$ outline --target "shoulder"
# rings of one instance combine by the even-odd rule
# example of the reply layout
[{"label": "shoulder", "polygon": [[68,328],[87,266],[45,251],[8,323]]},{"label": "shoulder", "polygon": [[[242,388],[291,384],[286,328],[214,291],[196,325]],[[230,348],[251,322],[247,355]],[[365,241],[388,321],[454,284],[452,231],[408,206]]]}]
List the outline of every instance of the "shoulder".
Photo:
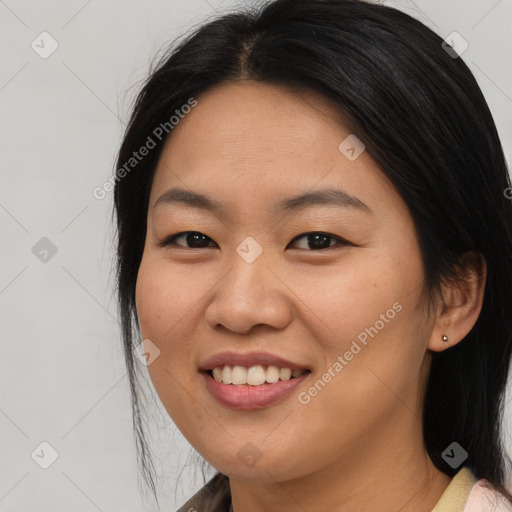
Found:
[{"label": "shoulder", "polygon": [[469,495],[463,512],[512,512],[512,504],[485,479],[479,479],[473,486]]}]

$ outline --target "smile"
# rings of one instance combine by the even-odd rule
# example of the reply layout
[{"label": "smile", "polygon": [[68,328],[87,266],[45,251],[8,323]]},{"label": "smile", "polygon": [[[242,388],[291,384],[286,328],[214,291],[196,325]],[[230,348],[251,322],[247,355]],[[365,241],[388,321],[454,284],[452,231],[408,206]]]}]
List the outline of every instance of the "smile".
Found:
[{"label": "smile", "polygon": [[214,367],[210,372],[211,376],[218,382],[230,385],[242,385],[247,384],[251,386],[258,386],[266,383],[273,384],[279,381],[288,381],[301,375],[309,370],[292,370],[289,368],[282,368],[272,365],[259,365],[248,367],[238,365],[234,366],[228,365]]},{"label": "smile", "polygon": [[225,406],[234,409],[257,409],[267,407],[280,401],[293,392],[312,372],[306,365],[286,359],[277,355],[264,352],[248,352],[242,353],[230,351],[215,354],[198,366],[199,370],[208,391],[216,401]]}]

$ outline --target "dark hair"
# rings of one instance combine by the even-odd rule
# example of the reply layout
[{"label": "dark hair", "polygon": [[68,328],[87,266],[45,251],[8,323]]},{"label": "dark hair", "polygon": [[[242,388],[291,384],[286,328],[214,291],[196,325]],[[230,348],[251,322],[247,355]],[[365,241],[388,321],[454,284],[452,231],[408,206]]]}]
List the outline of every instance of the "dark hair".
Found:
[{"label": "dark hair", "polygon": [[[168,122],[176,110],[214,86],[240,80],[252,80],[290,89],[315,92],[330,101],[341,122],[365,144],[367,150],[407,204],[417,230],[425,272],[425,288],[432,298],[442,283],[459,279],[457,261],[470,250],[485,257],[487,268],[484,302],[477,323],[463,341],[441,353],[433,353],[424,404],[423,420],[425,448],[437,468],[451,477],[457,472],[442,459],[442,452],[455,440],[469,453],[465,464],[479,478],[485,478],[512,501],[504,481],[511,464],[503,445],[501,423],[512,342],[512,204],[503,193],[511,185],[504,154],[491,113],[476,80],[464,62],[442,47],[443,39],[419,21],[394,8],[359,0],[279,0],[218,17],[172,47],[151,73],[136,101],[118,158],[117,169],[123,167],[160,124]],[[146,157],[123,177],[116,180],[115,195],[118,235],[118,291],[126,360],[130,381],[135,425],[144,476],[154,491],[150,456],[143,435],[137,391],[133,353],[134,336],[139,336],[135,304],[135,284],[144,246],[149,195],[155,170],[165,140],[164,136]],[[228,477],[220,483],[227,496]]]}]

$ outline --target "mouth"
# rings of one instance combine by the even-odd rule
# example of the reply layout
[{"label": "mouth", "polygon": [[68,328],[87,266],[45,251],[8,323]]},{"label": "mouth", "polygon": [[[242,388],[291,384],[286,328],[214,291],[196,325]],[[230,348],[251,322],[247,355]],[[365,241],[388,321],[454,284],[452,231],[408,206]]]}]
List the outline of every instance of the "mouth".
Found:
[{"label": "mouth", "polygon": [[239,365],[220,365],[210,369],[200,370],[207,390],[214,399],[222,405],[231,409],[240,410],[262,409],[281,402],[293,392],[311,374],[311,370],[276,366],[277,365],[255,365],[246,367]]},{"label": "mouth", "polygon": [[260,409],[282,401],[287,396],[312,374],[312,369],[270,353],[262,352],[249,352],[245,353],[229,352],[222,352],[211,357],[198,367],[207,390],[217,402],[232,409]]}]

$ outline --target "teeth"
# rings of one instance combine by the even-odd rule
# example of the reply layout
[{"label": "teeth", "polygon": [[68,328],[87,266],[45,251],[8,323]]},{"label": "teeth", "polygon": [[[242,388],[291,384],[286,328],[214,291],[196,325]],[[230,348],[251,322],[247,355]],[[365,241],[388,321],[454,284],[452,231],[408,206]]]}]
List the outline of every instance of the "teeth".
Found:
[{"label": "teeth", "polygon": [[265,369],[261,366],[254,366],[247,369],[247,384],[255,386],[263,384],[266,380],[266,373]]},{"label": "teeth", "polygon": [[267,368],[266,375],[266,381],[270,383],[274,383],[278,382],[280,375],[280,371],[278,367],[276,366],[270,366]]},{"label": "teeth", "polygon": [[232,384],[232,369],[229,365],[225,365],[221,372],[221,379],[215,379],[226,384]]},{"label": "teeth", "polygon": [[286,381],[298,377],[305,372],[302,370],[295,370],[293,371],[289,368],[280,368],[276,366],[272,366],[265,367],[261,365],[257,365],[249,367],[224,365],[224,366],[214,368],[212,372],[213,378],[217,381],[225,384],[242,385],[247,384],[253,386],[257,386],[266,383],[275,383],[279,381]]},{"label": "teeth", "polygon": [[280,380],[285,381],[286,381],[290,380],[292,371],[288,368],[281,368],[280,371]]},{"label": "teeth", "polygon": [[245,367],[239,366],[234,366],[232,372],[232,384],[237,385],[246,384],[247,382],[247,370]]},{"label": "teeth", "polygon": [[222,375],[223,371],[220,367],[215,367],[217,368],[214,368],[212,373],[215,380],[222,383],[223,377]]}]

